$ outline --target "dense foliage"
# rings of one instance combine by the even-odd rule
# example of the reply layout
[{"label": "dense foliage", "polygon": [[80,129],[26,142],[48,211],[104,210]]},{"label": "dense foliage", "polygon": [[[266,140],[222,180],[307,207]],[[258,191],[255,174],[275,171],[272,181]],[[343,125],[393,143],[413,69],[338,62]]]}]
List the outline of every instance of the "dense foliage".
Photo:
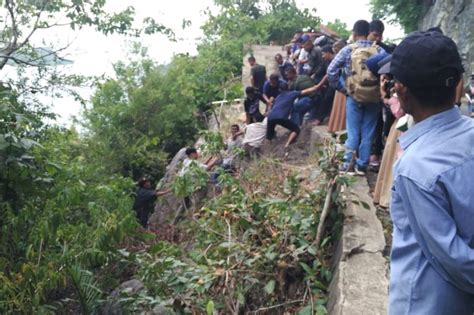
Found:
[{"label": "dense foliage", "polygon": [[[54,27],[59,24],[68,24],[72,27],[94,26],[105,34],[117,32],[138,34],[131,24],[133,20],[133,10],[110,15],[104,11],[105,1],[76,1],[72,4],[61,1],[23,1],[1,0],[4,26],[0,35],[2,39],[0,69],[13,60],[17,66],[17,76],[2,79],[0,94],[0,314],[29,314],[59,312],[73,312],[92,313],[97,310],[106,291],[119,280],[108,277],[106,281],[100,278],[113,263],[121,259],[116,245],[127,235],[132,235],[138,226],[130,209],[132,200],[130,193],[133,186],[132,180],[109,172],[104,172],[107,168],[84,154],[91,153],[91,147],[73,130],[66,130],[48,125],[55,117],[36,95],[63,88],[68,84],[83,83],[83,78],[70,74],[60,77],[55,67],[39,62],[35,63],[35,71],[31,71],[31,60],[39,60],[35,50],[30,45],[30,40],[41,29]],[[58,15],[63,15],[62,21],[58,24]],[[54,51],[64,49],[57,46]]]},{"label": "dense foliage", "polygon": [[417,30],[418,23],[422,15],[424,7],[424,1],[420,0],[371,0],[371,10],[375,18],[386,18],[393,22],[397,22],[401,24],[404,29],[406,33],[408,33]]},{"label": "dense foliage", "polygon": [[[150,311],[159,309],[182,314],[189,312],[197,314],[234,314],[272,310],[278,313],[288,312],[302,314],[325,314],[326,294],[331,277],[326,250],[337,238],[340,221],[338,210],[340,200],[337,192],[331,195],[331,235],[318,244],[315,239],[318,224],[330,184],[346,185],[346,178],[337,176],[332,149],[320,153],[319,166],[323,169],[304,172],[271,159],[257,160],[247,164],[239,179],[223,174],[220,178],[222,193],[208,202],[197,212],[187,214],[188,220],[179,225],[180,240],[164,240],[154,243],[140,251],[131,251],[128,255],[137,267],[137,276],[144,282],[144,289],[134,295],[124,290],[118,303],[134,312]],[[189,175],[196,180],[187,182],[190,191],[208,181],[208,174],[197,168]]]},{"label": "dense foliage", "polygon": [[[196,56],[178,55],[166,66],[158,65],[137,47],[131,61],[115,64],[115,77],[97,82],[97,90],[85,111],[85,122],[80,132],[51,126],[47,122],[55,118],[34,94],[50,87],[62,88],[83,82],[84,78],[76,76],[58,76],[55,68],[37,67],[38,78],[47,78],[48,86],[29,79],[28,62],[18,67],[19,79],[3,86],[0,92],[0,313],[97,313],[111,291],[134,274],[145,282],[147,293],[129,300],[120,300],[121,305],[132,310],[141,310],[158,305],[168,306],[163,300],[184,292],[189,295],[182,302],[193,303],[199,311],[238,309],[253,304],[248,302],[250,292],[264,288],[271,302],[281,299],[280,283],[268,275],[251,277],[250,269],[265,273],[281,261],[304,270],[301,274],[313,297],[322,296],[329,277],[323,256],[314,261],[308,256],[315,250],[309,245],[318,216],[311,209],[321,202],[322,189],[313,192],[300,189],[294,176],[290,175],[284,186],[267,186],[279,194],[280,199],[270,199],[263,195],[248,195],[248,185],[275,185],[278,181],[270,178],[264,183],[258,178],[248,177],[244,186],[228,178],[228,191],[204,208],[198,220],[186,223],[190,229],[199,231],[195,238],[201,241],[192,252],[163,241],[138,252],[130,250],[130,243],[142,243],[151,236],[139,230],[131,208],[133,180],[145,174],[159,179],[170,156],[183,146],[192,143],[212,110],[211,101],[242,96],[240,75],[244,53],[242,44],[253,43],[286,42],[295,30],[318,26],[319,19],[306,10],[299,10],[293,1],[270,0],[266,1],[215,1],[220,9],[218,15],[209,15],[209,22],[204,26],[205,36]],[[133,8],[113,15],[104,11],[105,1],[74,1],[70,4],[60,1],[18,2],[2,1],[9,16],[6,20],[22,21],[2,33],[4,62],[13,58],[18,51],[28,52],[28,38],[21,37],[42,28],[54,27],[54,14],[64,14],[72,28],[90,25],[107,34],[115,32],[135,35],[159,31],[172,35],[170,30],[148,18],[144,28],[136,28],[133,23]],[[220,292],[221,270],[238,263],[240,269],[249,271],[249,277],[233,280],[232,291]],[[182,278],[177,279],[169,263],[183,271]],[[262,254],[251,262],[248,254],[257,250]],[[309,306],[322,310],[323,298]],[[249,241],[260,236],[261,249]],[[286,255],[285,251],[299,248],[298,255]],[[206,296],[202,289],[212,288],[212,295]],[[208,239],[208,229],[218,232]],[[35,24],[35,15],[46,18]],[[285,189],[289,189],[296,195],[290,198]],[[232,237],[227,236],[229,225]],[[219,256],[226,256],[223,264]],[[66,80],[48,80],[61,77]],[[230,257],[230,251],[238,253]]]},{"label": "dense foliage", "polygon": [[[119,176],[101,177],[94,163],[85,163],[83,152],[87,151],[76,133],[46,126],[41,122],[41,118],[48,113],[28,110],[17,98],[13,91],[2,91],[0,118],[2,133],[0,137],[1,174],[0,191],[0,308],[0,313],[33,313],[57,310],[68,303],[54,304],[66,298],[77,298],[84,313],[91,312],[98,306],[104,287],[96,284],[96,276],[118,255],[114,245],[135,230],[137,224],[130,210],[131,202],[129,192],[132,185],[131,181]],[[84,291],[89,293],[81,298]]]},{"label": "dense foliage", "polygon": [[295,31],[300,30],[317,29],[320,23],[320,19],[314,15],[307,9],[302,10],[297,7],[294,0],[275,0],[253,1],[227,0],[215,0],[215,2],[221,9],[218,15],[211,15],[208,22],[204,27],[205,33],[211,35],[211,38],[219,38],[222,40],[233,40],[239,43],[240,47],[244,44],[251,44],[255,43],[260,44],[273,42],[277,44],[285,44],[293,35]]}]

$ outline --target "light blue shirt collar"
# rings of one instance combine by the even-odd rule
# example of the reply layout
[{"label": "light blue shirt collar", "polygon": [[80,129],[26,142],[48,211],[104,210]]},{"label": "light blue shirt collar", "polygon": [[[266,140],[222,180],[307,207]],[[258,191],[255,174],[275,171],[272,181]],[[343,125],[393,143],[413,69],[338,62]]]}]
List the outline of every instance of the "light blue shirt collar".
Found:
[{"label": "light blue shirt collar", "polygon": [[416,124],[409,128],[407,132],[400,136],[399,141],[401,148],[405,150],[414,142],[420,137],[429,131],[435,128],[439,128],[453,121],[460,119],[462,115],[458,107],[454,105],[454,107],[450,109],[434,115]]}]

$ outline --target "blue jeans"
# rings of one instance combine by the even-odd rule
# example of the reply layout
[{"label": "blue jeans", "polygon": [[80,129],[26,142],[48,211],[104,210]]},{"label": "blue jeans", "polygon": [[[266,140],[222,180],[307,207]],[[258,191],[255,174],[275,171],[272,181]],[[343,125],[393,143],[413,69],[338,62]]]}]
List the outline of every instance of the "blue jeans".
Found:
[{"label": "blue jeans", "polygon": [[306,97],[301,97],[293,106],[291,113],[291,121],[298,126],[302,126],[301,125],[303,121],[303,118],[306,113],[307,112],[311,110],[313,106],[314,106],[313,101],[310,97],[304,96]]},{"label": "blue jeans", "polygon": [[379,103],[362,105],[356,102],[352,97],[348,96],[346,103],[346,116],[347,140],[345,144],[346,150],[344,161],[347,166],[352,161],[354,152],[358,154],[356,165],[363,168],[367,167],[369,160],[379,114],[382,109],[382,105]]}]

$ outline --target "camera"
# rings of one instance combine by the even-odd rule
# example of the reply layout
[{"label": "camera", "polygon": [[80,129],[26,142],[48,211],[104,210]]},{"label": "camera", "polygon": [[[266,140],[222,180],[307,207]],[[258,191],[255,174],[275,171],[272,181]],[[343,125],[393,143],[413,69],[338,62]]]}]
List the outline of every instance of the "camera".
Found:
[{"label": "camera", "polygon": [[395,85],[395,81],[392,79],[386,81],[384,86],[385,96],[383,97],[388,98],[392,97],[391,96],[391,91]]}]

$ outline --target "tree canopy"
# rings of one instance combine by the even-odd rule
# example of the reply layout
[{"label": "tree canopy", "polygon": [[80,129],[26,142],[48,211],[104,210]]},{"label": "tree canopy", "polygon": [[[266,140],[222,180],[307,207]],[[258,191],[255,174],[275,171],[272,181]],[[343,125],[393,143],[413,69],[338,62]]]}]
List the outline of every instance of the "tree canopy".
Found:
[{"label": "tree canopy", "polygon": [[394,1],[390,0],[371,0],[371,10],[375,18],[386,18],[392,22],[399,22],[407,33],[417,30],[418,23],[422,15],[424,7],[424,1],[420,0],[398,0]]},{"label": "tree canopy", "polygon": [[[214,14],[208,13],[208,22],[203,26],[204,36],[196,56],[176,55],[168,65],[160,65],[149,57],[140,46],[132,47],[131,59],[114,64],[115,76],[94,81],[95,94],[84,109],[84,121],[79,130],[56,127],[49,122],[54,117],[47,105],[34,96],[39,90],[55,87],[61,90],[84,82],[85,78],[71,73],[64,77],[59,75],[55,66],[35,65],[37,80],[25,70],[33,66],[28,60],[18,61],[18,79],[0,86],[0,284],[0,313],[96,313],[103,306],[105,297],[122,279],[137,272],[146,273],[147,269],[140,265],[135,254],[120,250],[125,242],[147,241],[148,234],[140,232],[131,207],[134,180],[146,174],[154,180],[160,179],[171,156],[184,146],[194,143],[212,109],[211,101],[226,98],[231,99],[243,96],[240,77],[244,53],[243,44],[286,43],[295,31],[319,26],[320,19],[308,10],[300,10],[292,0],[243,1],[239,0],[215,0],[220,12]],[[77,29],[87,26],[105,34],[117,33],[141,38],[146,34],[160,32],[172,37],[174,32],[149,17],[137,26],[132,7],[116,13],[106,12],[106,0],[40,1],[3,0],[0,58],[0,70],[21,52],[35,59],[35,51],[30,42],[38,30],[64,25]],[[303,234],[311,229],[308,223],[301,230],[298,240],[304,241]],[[161,282],[149,281],[157,284],[154,289],[180,287],[172,284],[160,287]],[[305,211],[310,214],[309,199],[304,204]],[[166,291],[157,291],[155,296],[166,296]],[[64,47],[53,47],[52,52],[59,52]],[[160,243],[152,249],[159,252]],[[146,259],[142,261],[161,267]],[[301,225],[295,221],[295,229]],[[326,270],[323,278],[329,278]],[[270,286],[266,290],[274,292]]]},{"label": "tree canopy", "polygon": [[[10,60],[20,63],[30,64],[28,60],[16,57],[15,52],[32,55],[32,60],[38,57],[30,43],[38,30],[51,28],[59,26],[68,26],[74,29],[80,29],[86,26],[90,26],[107,35],[114,33],[136,36],[158,32],[166,33],[171,36],[173,31],[151,18],[146,18],[141,26],[137,27],[134,23],[134,7],[129,7],[120,12],[110,13],[105,10],[106,1],[102,0],[87,1],[83,0],[66,1],[56,0],[52,1],[40,0],[29,1],[13,0],[2,0],[0,3],[3,7],[1,20],[4,24],[0,33],[0,70]],[[64,47],[56,47],[59,52]]]}]

